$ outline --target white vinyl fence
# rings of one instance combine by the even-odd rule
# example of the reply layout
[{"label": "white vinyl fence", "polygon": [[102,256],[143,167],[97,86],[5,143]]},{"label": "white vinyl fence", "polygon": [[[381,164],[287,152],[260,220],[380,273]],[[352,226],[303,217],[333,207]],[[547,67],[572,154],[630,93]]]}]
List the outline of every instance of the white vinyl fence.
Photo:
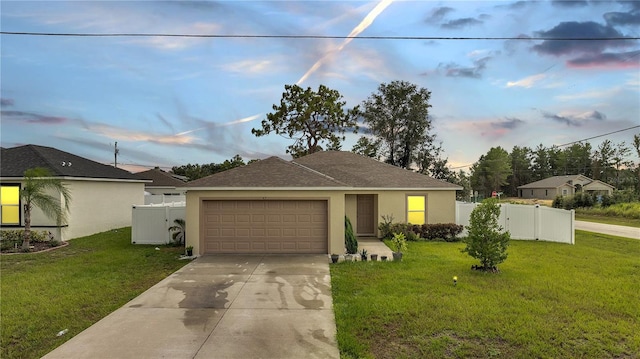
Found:
[{"label": "white vinyl fence", "polygon": [[144,196],[145,200],[145,205],[157,204],[164,205],[164,204],[179,203],[185,206],[186,196],[184,195],[165,195],[161,194],[157,195],[151,195],[147,194]]},{"label": "white vinyl fence", "polygon": [[132,213],[132,243],[137,244],[165,244],[172,241],[171,234],[167,229],[174,225],[174,219],[185,219],[186,211],[186,207],[183,205],[172,206],[174,205],[164,204],[166,205],[141,205],[133,206]]},{"label": "white vinyl fence", "polygon": [[[574,244],[575,240],[575,226],[574,222],[575,214],[573,210],[569,211],[561,209],[552,208],[536,205],[501,204],[501,211],[498,223],[502,226],[504,230],[509,231],[512,239],[531,240],[540,240],[565,243]],[[465,229],[461,235],[465,237],[467,233],[466,228],[469,224],[470,215],[472,211],[478,204],[476,203],[470,203],[456,202],[456,223],[460,225],[464,225]]]}]

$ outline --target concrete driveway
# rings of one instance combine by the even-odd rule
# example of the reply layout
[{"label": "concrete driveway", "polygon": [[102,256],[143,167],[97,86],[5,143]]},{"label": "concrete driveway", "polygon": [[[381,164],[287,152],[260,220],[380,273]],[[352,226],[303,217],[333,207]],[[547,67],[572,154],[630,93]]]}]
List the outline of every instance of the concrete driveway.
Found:
[{"label": "concrete driveway", "polygon": [[575,229],[617,236],[638,239],[640,239],[640,228],[616,225],[612,225],[592,222],[582,221],[575,221]]},{"label": "concrete driveway", "polygon": [[326,255],[217,255],[198,258],[48,354],[43,358],[318,358],[339,358],[336,340],[336,329],[332,304],[328,259]]}]

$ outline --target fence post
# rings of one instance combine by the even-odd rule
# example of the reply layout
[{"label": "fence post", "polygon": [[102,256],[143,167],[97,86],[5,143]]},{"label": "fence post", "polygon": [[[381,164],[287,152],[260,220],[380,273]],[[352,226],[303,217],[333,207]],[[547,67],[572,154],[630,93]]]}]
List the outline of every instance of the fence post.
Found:
[{"label": "fence post", "polygon": [[539,240],[540,234],[540,227],[539,229],[540,223],[540,213],[541,209],[539,204],[536,204],[534,208],[534,214],[533,218],[534,226],[534,238],[535,240]]},{"label": "fence post", "polygon": [[570,242],[573,246],[575,243],[575,210],[573,209],[572,208],[570,216],[571,226],[570,224],[571,231],[570,235],[571,239]]}]

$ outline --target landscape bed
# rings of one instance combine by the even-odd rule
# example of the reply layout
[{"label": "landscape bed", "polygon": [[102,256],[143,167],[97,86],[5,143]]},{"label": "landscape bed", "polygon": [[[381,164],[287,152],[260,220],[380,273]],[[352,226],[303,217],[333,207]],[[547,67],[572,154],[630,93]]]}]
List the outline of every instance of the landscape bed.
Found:
[{"label": "landscape bed", "polygon": [[[529,358],[533,357],[636,358],[640,352],[640,303],[637,298],[640,285],[640,241],[586,232],[576,231],[576,245],[534,241],[511,241],[508,259],[499,266],[500,273],[492,274],[470,270],[475,260],[459,251],[464,247],[464,243],[430,242],[411,242],[401,262],[356,262],[331,265],[333,299],[338,332],[337,341],[343,358],[483,358],[492,357]],[[452,282],[457,275],[457,286]]]}]

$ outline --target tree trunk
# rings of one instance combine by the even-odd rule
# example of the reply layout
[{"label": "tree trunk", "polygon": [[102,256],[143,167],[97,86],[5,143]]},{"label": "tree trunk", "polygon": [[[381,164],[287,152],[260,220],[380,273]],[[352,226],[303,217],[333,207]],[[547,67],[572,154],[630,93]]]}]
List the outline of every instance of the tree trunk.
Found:
[{"label": "tree trunk", "polygon": [[25,225],[24,233],[23,237],[22,250],[29,250],[30,246],[31,228],[31,210],[30,205],[26,204],[24,205]]}]

